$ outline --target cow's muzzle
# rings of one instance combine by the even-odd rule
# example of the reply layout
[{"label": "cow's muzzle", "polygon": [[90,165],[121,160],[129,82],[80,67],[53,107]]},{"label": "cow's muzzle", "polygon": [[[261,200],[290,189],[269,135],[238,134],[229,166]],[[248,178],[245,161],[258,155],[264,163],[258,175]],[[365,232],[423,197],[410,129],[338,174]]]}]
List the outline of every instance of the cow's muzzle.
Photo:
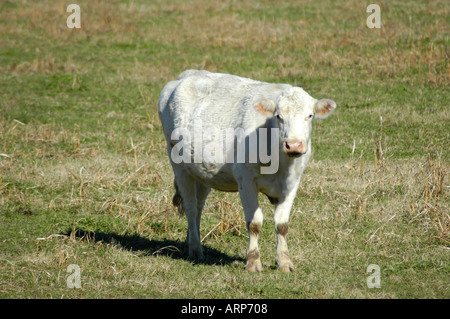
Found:
[{"label": "cow's muzzle", "polygon": [[284,142],[284,149],[287,155],[291,157],[298,157],[306,153],[306,146],[304,142],[295,140],[293,141],[288,141]]}]

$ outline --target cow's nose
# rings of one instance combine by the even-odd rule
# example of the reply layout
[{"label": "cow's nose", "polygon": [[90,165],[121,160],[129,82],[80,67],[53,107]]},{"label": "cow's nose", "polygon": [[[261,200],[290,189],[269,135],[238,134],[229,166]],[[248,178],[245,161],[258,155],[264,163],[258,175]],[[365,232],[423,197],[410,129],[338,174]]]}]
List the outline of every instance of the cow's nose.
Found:
[{"label": "cow's nose", "polygon": [[301,141],[286,141],[285,144],[285,149],[287,154],[290,155],[300,155],[305,153],[306,151],[305,144]]}]

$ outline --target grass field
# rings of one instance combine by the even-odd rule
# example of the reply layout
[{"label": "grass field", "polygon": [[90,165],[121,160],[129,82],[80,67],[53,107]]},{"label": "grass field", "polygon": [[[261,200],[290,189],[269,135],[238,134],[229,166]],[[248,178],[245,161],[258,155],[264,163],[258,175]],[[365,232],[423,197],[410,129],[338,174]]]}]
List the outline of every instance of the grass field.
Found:
[{"label": "grass field", "polygon": [[[369,29],[366,25],[368,2],[320,0],[292,1],[163,1],[131,0],[99,1],[76,0],[81,9],[81,29],[69,29],[66,24],[68,1],[0,1],[0,298],[450,298],[449,231],[450,65],[448,41],[450,26],[448,1],[380,1],[382,28]],[[339,106],[332,118],[314,124],[312,161],[306,170],[292,211],[288,243],[296,271],[288,275],[277,271],[275,263],[275,233],[272,221],[272,207],[265,197],[259,198],[266,218],[259,240],[264,271],[259,274],[244,272],[247,232],[238,194],[212,192],[207,200],[200,232],[207,254],[205,262],[193,263],[184,252],[187,223],[172,206],[173,178],[157,113],[157,101],[164,84],[189,67],[236,74],[264,81],[288,83],[301,86],[317,98],[333,98]],[[68,268],[72,263],[80,267],[81,288],[67,288]],[[369,289],[367,283],[369,264],[379,265],[381,287]]]}]

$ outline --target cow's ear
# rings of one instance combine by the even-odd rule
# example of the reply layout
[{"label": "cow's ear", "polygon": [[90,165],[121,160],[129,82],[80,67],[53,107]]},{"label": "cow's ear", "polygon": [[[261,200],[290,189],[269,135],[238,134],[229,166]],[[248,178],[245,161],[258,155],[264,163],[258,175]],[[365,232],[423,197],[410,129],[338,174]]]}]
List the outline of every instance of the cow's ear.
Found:
[{"label": "cow's ear", "polygon": [[276,108],[276,105],[274,101],[267,99],[263,99],[258,101],[254,104],[255,109],[260,113],[265,116],[269,117],[273,116],[274,113]]},{"label": "cow's ear", "polygon": [[314,111],[317,118],[322,119],[326,118],[327,117],[333,113],[337,106],[335,102],[333,100],[329,99],[323,99],[316,101],[316,102],[314,106]]}]

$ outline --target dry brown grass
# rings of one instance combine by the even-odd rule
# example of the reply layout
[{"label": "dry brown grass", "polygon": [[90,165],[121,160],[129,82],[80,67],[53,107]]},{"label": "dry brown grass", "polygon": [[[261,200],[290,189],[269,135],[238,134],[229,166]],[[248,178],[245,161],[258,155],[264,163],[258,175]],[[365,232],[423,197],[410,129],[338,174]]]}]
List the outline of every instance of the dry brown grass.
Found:
[{"label": "dry brown grass", "polygon": [[[271,57],[278,66],[277,76],[294,78],[298,76],[334,77],[352,75],[363,76],[370,80],[377,77],[388,78],[401,75],[403,80],[410,84],[422,84],[443,85],[449,81],[448,56],[445,45],[440,42],[448,26],[445,19],[446,9],[437,1],[404,8],[412,13],[423,12],[437,16],[435,23],[422,26],[421,33],[415,32],[419,26],[412,21],[389,20],[393,8],[387,4],[383,6],[383,29],[371,30],[364,27],[366,14],[357,0],[330,7],[326,2],[317,7],[316,17],[320,19],[326,18],[326,13],[333,17],[331,23],[337,27],[320,33],[308,27],[304,9],[297,19],[270,18],[264,19],[242,17],[249,4],[245,2],[223,2],[214,4],[197,0],[193,6],[185,3],[119,4],[108,1],[98,3],[82,2],[82,29],[68,32],[62,16],[67,16],[65,1],[35,3],[24,1],[19,9],[7,13],[10,23],[0,25],[0,33],[9,35],[1,41],[6,45],[11,45],[17,37],[23,36],[35,29],[47,38],[69,43],[74,39],[87,39],[107,33],[119,42],[136,35],[141,41],[153,41],[175,45],[193,45],[206,49],[204,58],[198,67],[220,72],[219,67],[207,52],[214,48],[225,47],[229,50],[241,50],[258,53],[275,52]],[[15,146],[10,154],[3,154],[1,167],[4,172],[12,168],[15,158],[42,158],[55,156],[50,146],[62,143],[70,145],[66,153],[57,156],[92,156],[102,162],[102,168],[90,168],[88,175],[80,174],[85,166],[71,168],[67,164],[59,176],[59,183],[70,177],[76,181],[70,198],[78,198],[81,203],[88,188],[94,185],[110,189],[135,184],[140,187],[154,183],[170,184],[160,176],[159,170],[145,163],[159,161],[159,157],[151,158],[137,150],[131,139],[127,153],[133,154],[134,160],[125,160],[125,167],[132,171],[118,169],[124,162],[117,162],[104,165],[105,160],[95,147],[80,147],[80,131],[69,131],[56,124],[43,125],[35,123],[22,128],[23,124],[16,121],[3,125],[3,149],[11,148],[10,144],[19,141],[36,145],[33,153]],[[363,162],[347,164],[358,174],[359,183],[342,175],[338,179],[343,182],[339,189],[358,187],[346,194],[347,210],[354,210],[359,219],[370,206],[371,199],[380,193],[372,188],[387,180],[392,188],[409,185],[402,199],[396,196],[392,201],[396,210],[403,210],[407,207],[413,221],[421,217],[430,219],[430,224],[444,242],[448,241],[448,217],[439,206],[439,196],[446,196],[444,181],[447,170],[442,160],[426,165],[427,169],[416,171],[412,168],[386,168],[381,142],[374,150],[374,172],[367,170],[368,164]],[[38,55],[32,60],[15,63],[1,68],[1,72],[14,74],[31,73],[51,74],[56,72],[73,73],[88,72],[94,66],[80,63],[70,55],[64,60],[47,51],[36,48]],[[127,69],[128,76],[139,83],[149,79],[153,82],[165,81],[173,72],[170,65],[157,65],[135,59],[134,65]],[[117,210],[120,217],[132,211],[148,211],[153,208],[131,208],[130,198],[105,199],[99,210]],[[213,209],[221,211],[221,220],[213,230],[237,229],[235,225],[241,222],[240,218],[227,216],[224,212],[231,204],[221,198]],[[160,13],[173,16],[174,23],[165,27],[164,33],[156,22],[152,22]],[[158,97],[140,86],[143,107],[150,107]],[[308,64],[291,52],[308,47]],[[161,126],[155,116],[149,114],[148,127],[152,130]],[[386,46],[374,54],[369,50],[362,52],[361,47]],[[110,112],[108,118],[124,118],[124,113]],[[147,21],[151,26],[140,29],[135,21]],[[426,181],[419,186],[411,176],[419,176]],[[296,2],[284,2],[282,8],[297,7]],[[357,24],[358,28],[338,28],[347,23]],[[435,40],[421,46],[428,35],[432,35]],[[410,171],[408,180],[403,179],[404,170]],[[234,57],[238,63],[248,57]],[[417,115],[417,120],[423,124],[423,116]],[[114,141],[116,137],[111,134],[107,139]],[[169,197],[170,189],[165,189],[164,194]],[[138,200],[133,206],[145,205]],[[168,207],[155,209],[159,211],[167,211]],[[41,173],[52,177],[51,172]],[[152,145],[153,150],[162,145]],[[46,183],[56,183],[50,178]],[[268,7],[261,3],[261,10]],[[116,175],[122,170],[123,176]],[[406,45],[396,45],[400,41]],[[129,141],[121,141],[122,146]],[[18,176],[28,175],[18,172]],[[419,195],[417,189],[423,189]]]},{"label": "dry brown grass", "polygon": [[[407,220],[407,223],[420,223],[423,234],[428,234],[430,241],[445,245],[449,245],[449,190],[445,183],[445,179],[450,167],[439,158],[435,159],[426,158],[416,163],[401,163],[397,162],[386,164],[381,169],[373,163],[365,163],[361,160],[349,163],[343,167],[331,162],[312,162],[309,167],[309,173],[305,177],[299,194],[300,198],[314,198],[318,195],[327,197],[332,209],[324,209],[334,211],[336,215],[328,215],[328,218],[334,218],[338,221],[350,219],[361,220],[374,217],[389,222],[397,220]],[[322,214],[323,207],[308,207],[307,210],[318,216]],[[323,167],[327,167],[325,175],[323,171]]]},{"label": "dry brown grass", "polygon": [[[446,17],[446,7],[440,0],[412,5],[401,4],[404,15],[416,18],[421,14],[431,15],[435,17],[432,23],[428,20],[418,21],[405,19],[399,20],[396,15],[400,4],[382,4],[383,27],[379,30],[372,30],[365,27],[367,16],[364,5],[357,0],[337,4],[308,2],[303,6],[314,5],[316,18],[320,24],[327,20],[333,27],[319,33],[315,28],[309,28],[307,12],[296,9],[299,3],[287,1],[279,4],[279,8],[291,8],[299,12],[298,17],[287,19],[280,17],[271,17],[270,12],[275,9],[264,3],[258,5],[262,13],[269,8],[266,19],[245,17],[245,11],[251,8],[255,10],[255,4],[246,2],[225,2],[211,4],[207,1],[137,4],[118,4],[110,1],[90,2],[81,2],[83,27],[68,33],[64,18],[68,15],[65,11],[66,5],[65,1],[42,1],[35,3],[24,1],[19,10],[1,14],[8,18],[9,24],[0,24],[0,34],[10,35],[2,40],[3,45],[9,45],[22,36],[36,29],[42,36],[42,42],[62,40],[66,45],[75,40],[95,38],[102,42],[105,36],[120,42],[131,40],[135,43],[151,41],[181,46],[186,45],[205,49],[205,61],[199,65],[217,72],[221,69],[211,58],[210,52],[216,48],[266,54],[273,51],[269,59],[279,61],[278,77],[311,76],[359,76],[363,82],[369,79],[399,77],[411,85],[423,84],[442,85],[450,81],[449,60],[445,37],[449,27]],[[70,73],[84,68],[71,57],[62,61],[49,54],[2,68],[2,72],[48,72],[61,71]],[[167,65],[157,65],[136,61],[134,74],[142,80],[146,75],[158,81],[171,75]],[[162,14],[173,18],[173,22],[162,27],[158,23]],[[297,50],[308,50],[308,61],[303,60],[296,54]],[[232,63],[250,58],[246,54]],[[382,50],[368,50],[368,48],[384,46]],[[144,27],[138,26],[137,21],[146,22]]]},{"label": "dry brown grass", "polygon": [[[144,236],[153,232],[148,220],[161,220],[167,232],[168,219],[178,218],[171,203],[172,189],[172,178],[168,162],[164,160],[164,146],[159,144],[159,152],[148,152],[150,143],[128,141],[122,154],[108,155],[95,146],[87,147],[80,146],[80,131],[68,131],[56,124],[30,124],[26,126],[16,121],[3,127],[3,135],[9,138],[2,141],[4,149],[11,149],[10,142],[18,143],[9,154],[2,154],[0,170],[4,176],[12,176],[30,186],[23,188],[9,187],[7,182],[0,185],[1,205],[7,205],[9,201],[16,201],[23,207],[35,207],[46,210],[63,210],[75,207],[86,213],[93,211],[97,214],[108,214],[128,221],[128,230]],[[299,192],[299,200],[293,211],[307,212],[316,218],[343,220],[352,219],[361,220],[371,216],[390,222],[394,219],[406,219],[408,223],[421,223],[423,232],[432,240],[443,245],[449,245],[449,190],[446,183],[449,167],[439,154],[435,158],[430,156],[417,161],[404,163],[390,160],[383,155],[386,141],[374,146],[374,162],[367,162],[361,157],[352,159],[347,163],[336,163],[329,161],[311,161]],[[207,238],[219,240],[229,231],[240,236],[245,236],[243,217],[238,197],[234,194],[224,194],[213,192],[205,210],[205,214],[212,213],[218,221],[204,231],[203,241]],[[63,191],[47,202],[40,197],[31,197],[27,194],[35,187],[48,187]],[[66,153],[54,152],[51,144],[65,143],[71,146]],[[312,205],[302,206],[309,198],[315,201],[317,196],[326,202],[325,207]],[[261,197],[270,221],[272,207]],[[34,145],[32,152],[21,147],[30,143]],[[323,215],[323,211],[333,211],[332,215]],[[159,192],[152,192],[156,184]]]},{"label": "dry brown grass", "polygon": [[[1,96],[0,109],[0,214],[7,222],[1,224],[0,295],[8,297],[217,297],[369,297],[448,296],[445,278],[448,273],[449,215],[448,109],[449,57],[447,48],[448,8],[442,1],[382,3],[382,30],[366,28],[366,5],[358,1],[281,1],[275,5],[269,1],[81,1],[82,29],[69,31],[66,26],[66,1],[20,1],[0,12],[0,46],[5,53],[0,59]],[[172,205],[173,179],[156,110],[160,88],[186,68],[204,68],[212,71],[231,72],[259,79],[308,85],[338,101],[339,108],[334,117],[315,126],[315,154],[305,173],[292,214],[289,236],[291,255],[299,271],[286,278],[273,271],[275,239],[272,221],[273,208],[264,196],[260,197],[265,218],[261,241],[265,271],[259,278],[243,273],[239,256],[244,257],[247,234],[239,195],[212,191],[206,205],[201,229],[202,241],[209,251],[209,264],[192,265],[180,251],[186,235],[186,222]],[[73,263],[83,266],[83,289],[70,292],[65,285],[65,268]],[[366,266],[377,262],[383,269],[381,291],[366,289]],[[416,153],[398,151],[405,147],[413,149]]]}]

